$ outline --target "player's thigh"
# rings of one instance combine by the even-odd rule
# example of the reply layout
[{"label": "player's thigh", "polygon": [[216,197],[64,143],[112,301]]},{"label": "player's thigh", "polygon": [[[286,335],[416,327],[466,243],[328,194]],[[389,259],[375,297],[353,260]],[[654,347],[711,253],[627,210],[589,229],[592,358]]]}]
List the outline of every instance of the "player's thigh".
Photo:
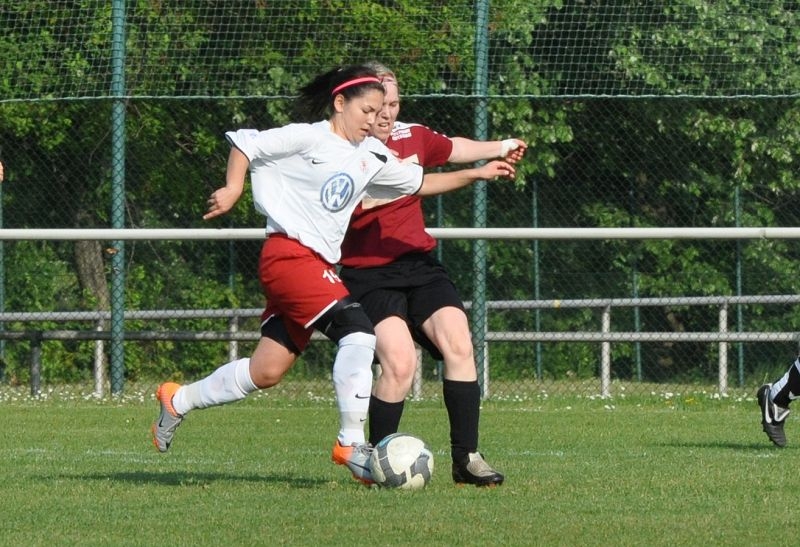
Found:
[{"label": "player's thigh", "polygon": [[446,360],[450,358],[471,358],[472,352],[471,334],[466,314],[461,308],[446,306],[435,311],[421,326],[421,331],[440,351]]},{"label": "player's thigh", "polygon": [[[453,284],[445,274],[436,276],[423,285],[415,288],[409,292],[408,303],[408,312],[409,320],[415,340],[437,360],[444,359],[453,344],[449,342],[456,334],[465,332],[468,340],[470,335],[463,304]],[[452,318],[454,323],[450,325],[446,322]]]}]

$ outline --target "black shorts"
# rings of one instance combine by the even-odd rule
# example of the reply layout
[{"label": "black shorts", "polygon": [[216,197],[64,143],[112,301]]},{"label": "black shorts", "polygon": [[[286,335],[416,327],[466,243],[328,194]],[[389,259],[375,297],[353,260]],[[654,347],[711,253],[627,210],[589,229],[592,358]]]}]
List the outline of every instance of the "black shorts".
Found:
[{"label": "black shorts", "polygon": [[450,306],[465,310],[461,300],[443,265],[428,253],[413,253],[404,256],[387,265],[368,268],[353,268],[343,267],[339,274],[353,298],[360,302],[371,321],[376,324],[390,316],[397,316],[405,320],[414,339],[436,359],[441,360],[442,356],[439,350],[421,331],[421,325],[437,310]]}]

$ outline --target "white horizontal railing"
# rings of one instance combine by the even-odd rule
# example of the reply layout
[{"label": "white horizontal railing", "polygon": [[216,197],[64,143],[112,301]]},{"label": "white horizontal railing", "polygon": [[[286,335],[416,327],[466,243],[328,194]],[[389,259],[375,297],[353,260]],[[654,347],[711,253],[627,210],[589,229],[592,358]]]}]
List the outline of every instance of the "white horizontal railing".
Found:
[{"label": "white horizontal railing", "polygon": [[[729,342],[788,342],[797,343],[800,339],[800,332],[730,332],[728,324],[728,311],[730,305],[761,304],[783,304],[787,305],[800,303],[800,295],[750,295],[740,296],[664,297],[603,299],[492,301],[486,303],[487,309],[583,309],[590,308],[602,310],[600,330],[587,332],[574,331],[562,332],[487,332],[485,338],[487,342],[487,356],[485,360],[488,364],[488,341],[569,342],[601,342],[600,392],[603,397],[610,397],[611,371],[611,342],[718,342],[718,392],[723,395],[727,393],[729,373],[728,346]],[[718,306],[718,331],[710,332],[611,332],[611,308],[673,306],[696,306],[709,305]]]},{"label": "white horizontal railing", "polygon": [[[428,232],[437,239],[514,239],[545,240],[612,239],[635,240],[658,239],[800,239],[800,228],[784,227],[674,227],[667,228],[625,227],[619,228],[427,228]],[[109,240],[129,241],[140,240],[255,240],[264,238],[265,232],[264,228],[198,228],[184,229],[176,228],[156,229],[134,228],[110,229],[8,229],[0,229],[0,241],[25,240]]]},{"label": "white horizontal railing", "polygon": [[[602,343],[601,394],[610,395],[610,346],[611,342],[664,341],[706,341],[720,343],[720,368],[719,391],[724,394],[727,390],[727,343],[738,341],[792,341],[798,339],[795,332],[730,333],[727,327],[727,309],[730,304],[757,303],[777,303],[769,299],[779,298],[781,303],[795,303],[794,296],[767,296],[763,297],[677,297],[670,299],[621,299],[603,300],[494,302],[487,305],[489,309],[500,306],[525,309],[570,307],[599,308],[604,309],[600,330],[591,332],[486,332],[486,341],[571,341],[598,342]],[[654,240],[689,240],[800,239],[800,228],[782,227],[697,227],[651,228],[632,227],[628,228],[431,228],[427,230],[436,239],[589,240]],[[0,241],[29,240],[99,240],[122,241],[147,240],[259,240],[265,237],[264,228],[118,229],[8,229],[0,229]],[[704,305],[719,305],[719,331],[709,333],[683,333],[611,332],[610,308],[655,305]],[[74,312],[82,316],[65,314],[63,320],[92,319],[99,322],[94,331],[33,331],[29,333],[0,332],[0,338],[9,339],[30,336],[32,340],[57,339],[94,339],[99,343],[97,353],[102,358],[102,340],[110,339],[110,334],[102,330],[102,322],[110,319],[110,312],[95,312],[102,314],[94,317],[92,312]],[[259,333],[239,333],[235,320],[231,319],[233,326],[225,333],[166,332],[161,331],[125,332],[126,339],[229,340],[232,354],[236,351],[236,341],[257,339]],[[123,312],[125,318],[147,318],[146,314],[155,314],[176,319],[175,310],[162,310],[155,312]],[[233,317],[225,314],[232,310],[189,310],[193,315],[186,317]],[[1,315],[3,321],[20,321],[33,320],[34,315],[20,316]],[[98,367],[95,384],[102,386],[102,367]],[[488,382],[488,360],[483,377]],[[48,320],[61,320],[49,315]]]},{"label": "white horizontal railing", "polygon": [[[800,304],[800,295],[762,295],[758,296],[729,296],[598,299],[491,301],[486,303],[486,310],[578,309],[602,309],[599,329],[595,331],[521,331],[485,332],[486,350],[485,369],[489,367],[488,350],[490,342],[594,342],[601,343],[600,392],[603,397],[611,396],[611,344],[623,342],[706,342],[719,344],[718,389],[721,394],[727,393],[729,372],[727,345],[732,342],[798,342],[798,332],[731,332],[728,327],[728,310],[730,305],[745,304]],[[46,321],[92,321],[95,329],[79,330],[48,329],[0,330],[0,340],[31,340],[31,393],[38,394],[41,365],[41,342],[47,340],[95,340],[95,392],[101,396],[104,390],[104,341],[111,340],[111,334],[102,327],[112,317],[108,311],[75,311],[71,312],[0,312],[0,323],[16,322],[31,323]],[[125,340],[154,341],[229,341],[229,356],[231,360],[238,358],[238,341],[258,341],[261,332],[239,330],[240,319],[260,317],[263,310],[259,308],[233,308],[198,310],[149,310],[125,311],[125,320],[201,319],[228,319],[228,329],[224,331],[125,331]],[[698,306],[703,305],[717,306],[718,310],[718,330],[709,332],[628,332],[612,331],[611,312],[613,308],[657,306]],[[413,395],[418,396],[421,391],[421,375],[415,379]],[[489,382],[488,369],[483,380]],[[315,333],[315,340],[324,337]],[[472,303],[466,302],[466,307],[470,309]]]}]

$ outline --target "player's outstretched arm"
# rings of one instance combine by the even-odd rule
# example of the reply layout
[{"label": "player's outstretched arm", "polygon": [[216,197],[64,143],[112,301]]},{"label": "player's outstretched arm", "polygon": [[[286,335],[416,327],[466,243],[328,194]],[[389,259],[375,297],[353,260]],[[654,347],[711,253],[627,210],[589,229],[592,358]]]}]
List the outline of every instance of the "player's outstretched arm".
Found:
[{"label": "player's outstretched arm", "polygon": [[500,160],[495,160],[478,167],[443,173],[429,173],[424,176],[422,186],[416,195],[423,196],[430,196],[444,193],[464,187],[478,180],[489,180],[500,177],[513,179],[515,175],[515,169],[510,163]]},{"label": "player's outstretched arm", "polygon": [[514,138],[497,141],[478,141],[460,137],[454,137],[450,139],[453,147],[448,161],[452,163],[470,163],[481,160],[488,159],[499,158],[503,159],[509,163],[514,164],[521,160],[524,155],[527,145],[523,140]]},{"label": "player's outstretched arm", "polygon": [[226,185],[213,192],[207,201],[208,207],[208,212],[202,217],[205,221],[222,215],[231,210],[242,194],[244,187],[245,178],[249,167],[249,160],[245,154],[235,147],[232,147],[229,155],[226,174]]}]

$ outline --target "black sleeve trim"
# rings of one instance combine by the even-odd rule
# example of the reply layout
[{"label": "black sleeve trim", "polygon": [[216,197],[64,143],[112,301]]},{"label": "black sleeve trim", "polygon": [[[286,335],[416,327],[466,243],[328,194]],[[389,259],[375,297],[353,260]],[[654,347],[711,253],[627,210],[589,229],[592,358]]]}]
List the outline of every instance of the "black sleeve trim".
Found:
[{"label": "black sleeve trim", "polygon": [[375,157],[383,163],[385,163],[388,161],[388,157],[386,155],[380,154],[374,151],[370,151]]}]

